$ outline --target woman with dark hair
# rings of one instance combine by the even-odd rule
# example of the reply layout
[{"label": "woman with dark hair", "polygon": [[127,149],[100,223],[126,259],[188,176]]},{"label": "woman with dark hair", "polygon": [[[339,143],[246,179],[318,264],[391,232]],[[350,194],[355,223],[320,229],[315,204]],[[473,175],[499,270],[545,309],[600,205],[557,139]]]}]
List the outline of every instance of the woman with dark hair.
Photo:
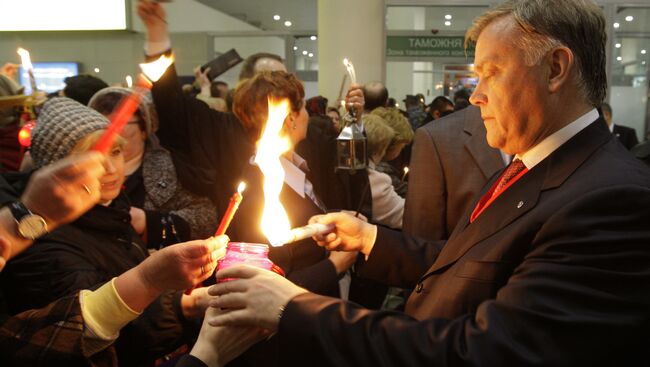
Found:
[{"label": "woman with dark hair", "polygon": [[[174,164],[168,151],[161,147],[154,133],[158,126],[158,118],[150,97],[144,95],[137,110],[121,134],[126,141],[124,148],[125,172],[127,176],[123,188],[130,201],[131,222],[136,231],[143,237],[149,249],[158,249],[171,244],[210,236],[216,228],[216,209],[209,199],[195,195],[184,189],[178,181]],[[129,89],[110,86],[99,91],[90,99],[89,106],[107,117],[111,116],[122,99],[131,93]]]}]

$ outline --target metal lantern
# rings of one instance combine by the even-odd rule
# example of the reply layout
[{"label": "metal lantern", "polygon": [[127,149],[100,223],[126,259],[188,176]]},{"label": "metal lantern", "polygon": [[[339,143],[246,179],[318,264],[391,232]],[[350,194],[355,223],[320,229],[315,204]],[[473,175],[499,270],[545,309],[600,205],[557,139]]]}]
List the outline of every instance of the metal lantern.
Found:
[{"label": "metal lantern", "polygon": [[367,168],[367,155],[366,150],[367,140],[359,124],[355,121],[343,128],[340,134],[337,138],[337,170],[346,170],[353,174],[358,170],[363,170]]}]

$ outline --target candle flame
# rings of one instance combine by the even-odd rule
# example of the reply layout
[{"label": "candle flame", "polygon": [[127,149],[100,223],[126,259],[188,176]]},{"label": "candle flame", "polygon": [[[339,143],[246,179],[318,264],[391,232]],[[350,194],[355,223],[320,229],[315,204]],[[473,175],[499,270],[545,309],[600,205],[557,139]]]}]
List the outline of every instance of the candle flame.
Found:
[{"label": "candle flame", "polygon": [[159,59],[148,63],[143,63],[139,64],[143,72],[150,81],[155,82],[164,74],[167,69],[174,61],[173,55],[168,57],[166,55],[162,55]]},{"label": "candle flame", "polygon": [[237,190],[237,192],[241,195],[246,188],[246,183],[242,181],[242,182],[239,183]]},{"label": "candle flame", "polygon": [[346,68],[351,80],[351,84],[356,84],[356,75],[354,67],[352,63],[346,58],[344,58],[343,61],[343,63]]},{"label": "candle flame", "polygon": [[130,88],[133,86],[133,79],[131,75],[128,75],[125,77],[126,81],[127,87]]},{"label": "candle flame", "polygon": [[285,173],[280,160],[281,155],[291,148],[288,138],[281,136],[280,133],[285,119],[289,112],[289,103],[287,99],[277,101],[269,98],[268,105],[268,118],[261,138],[258,143],[255,161],[264,175],[263,185],[264,197],[264,206],[260,228],[271,244],[282,244],[291,228],[287,214],[279,198],[283,185]]},{"label": "candle flame", "polygon": [[20,56],[23,69],[28,70],[32,70],[33,68],[31,61],[30,54],[28,50],[21,48],[17,48],[17,52]]},{"label": "candle flame", "polygon": [[404,170],[404,174],[407,174],[409,171],[409,167],[404,167],[403,172]]}]

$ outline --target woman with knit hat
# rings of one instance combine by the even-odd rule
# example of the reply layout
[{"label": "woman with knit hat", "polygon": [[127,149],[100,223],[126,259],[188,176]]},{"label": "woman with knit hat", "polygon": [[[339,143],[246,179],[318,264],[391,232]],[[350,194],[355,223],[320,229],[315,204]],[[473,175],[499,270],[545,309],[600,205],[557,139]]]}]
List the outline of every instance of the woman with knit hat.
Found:
[{"label": "woman with knit hat", "polygon": [[[123,155],[124,139],[120,138],[108,153],[105,168],[106,172],[100,180],[101,186],[100,202],[74,222],[62,226],[38,239],[33,246],[9,262],[3,273],[2,284],[10,313],[14,314],[24,310],[40,308],[55,300],[83,289],[94,289],[110,281],[114,277],[136,266],[148,257],[146,247],[131,225],[128,200],[121,189],[124,179],[124,160]],[[179,291],[166,291],[135,320],[128,324],[121,332],[115,343],[119,364],[132,366],[147,365],[189,341],[195,324],[188,321],[188,317],[202,316],[201,297],[205,295],[204,289],[197,289],[188,296]],[[45,103],[32,134],[31,152],[35,168],[42,167],[70,155],[91,149],[103,133],[110,122],[99,113],[68,98],[55,98]]]},{"label": "woman with knit hat", "polygon": [[[126,141],[124,148],[125,172],[127,177],[123,188],[131,204],[130,212],[132,225],[145,241],[149,249],[158,249],[171,244],[210,236],[216,228],[216,209],[209,199],[195,195],[184,189],[178,181],[175,168],[169,152],[160,146],[154,133],[158,126],[158,118],[150,96],[143,96],[136,112],[121,134]],[[89,106],[105,116],[110,117],[123,98],[133,92],[129,89],[117,87],[108,87],[97,92],[89,102]]]}]

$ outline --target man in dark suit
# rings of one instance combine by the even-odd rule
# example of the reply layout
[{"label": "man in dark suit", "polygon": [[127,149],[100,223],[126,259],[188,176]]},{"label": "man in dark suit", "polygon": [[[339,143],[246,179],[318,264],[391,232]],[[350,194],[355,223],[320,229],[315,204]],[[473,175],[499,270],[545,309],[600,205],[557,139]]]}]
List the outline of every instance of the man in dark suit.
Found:
[{"label": "man in dark suit", "polygon": [[470,106],[416,130],[410,164],[409,181],[404,214],[404,232],[431,240],[448,239],[459,220],[490,177],[505,166],[504,159],[498,149],[490,148],[485,138],[486,130],[480,115],[480,109],[474,106]]},{"label": "man in dark suit", "polygon": [[630,150],[639,143],[638,140],[635,129],[625,126],[614,124],[612,119],[613,115],[612,109],[610,105],[604,102],[601,106],[603,117],[611,131],[628,150]]},{"label": "man in dark suit", "polygon": [[511,0],[491,9],[476,20],[465,37],[476,44],[475,66],[480,79],[470,101],[480,107],[489,145],[516,157],[501,174],[489,181],[447,241],[424,241],[338,213],[312,218],[314,222],[336,224],[335,231],[318,240],[321,245],[334,250],[359,250],[367,257],[359,272],[395,285],[415,286],[404,313],[373,311],[339,300],[315,295],[268,271],[242,266],[219,272],[217,277],[235,277],[239,280],[215,285],[209,293],[220,296],[210,303],[232,311],[209,319],[210,325],[257,325],[278,332],[281,363],[286,365],[383,366],[576,366],[649,365],[647,346],[650,341],[650,266],[650,170],[632,157],[616,140],[596,111],[606,94],[605,49],[605,19],[601,9],[591,0]]}]

